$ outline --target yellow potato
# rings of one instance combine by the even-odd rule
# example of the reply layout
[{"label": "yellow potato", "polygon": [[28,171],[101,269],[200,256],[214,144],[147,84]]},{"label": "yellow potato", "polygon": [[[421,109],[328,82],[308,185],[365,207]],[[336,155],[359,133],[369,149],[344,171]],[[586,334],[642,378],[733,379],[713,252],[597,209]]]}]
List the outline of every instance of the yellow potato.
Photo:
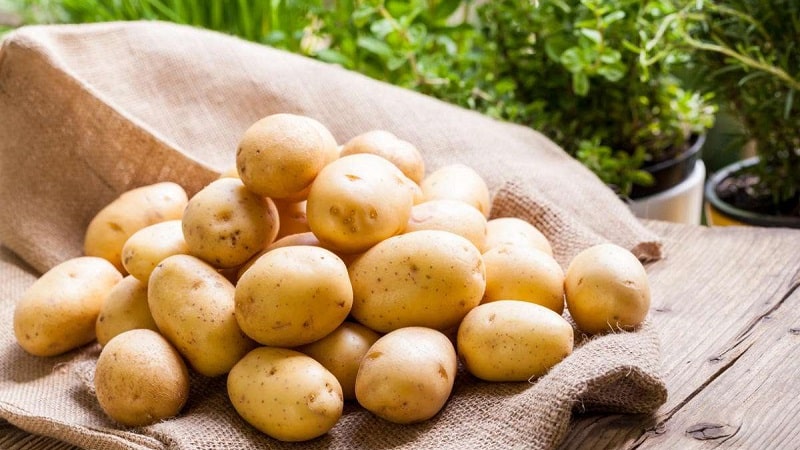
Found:
[{"label": "yellow potato", "polygon": [[479,251],[470,241],[453,233],[437,230],[423,230],[392,237],[377,244],[351,263],[349,267],[354,296],[352,315],[359,322],[376,331],[388,332],[398,328],[410,326],[421,326],[444,330],[457,325],[467,312],[479,304],[483,296],[486,284],[484,265]]},{"label": "yellow potato", "polygon": [[158,331],[158,327],[153,319],[149,309],[147,293],[147,284],[130,275],[122,279],[110,290],[103,303],[95,325],[97,341],[104,347],[114,336],[133,329],[147,329]]},{"label": "yellow potato", "polygon": [[187,204],[187,194],[181,186],[171,182],[163,182],[133,189],[122,194],[97,213],[88,226],[85,234],[84,247],[84,253],[88,256],[97,256],[108,260],[120,271],[124,271],[121,257],[123,245],[135,232],[149,225],[169,220],[180,219]]},{"label": "yellow potato", "polygon": [[198,373],[211,377],[227,373],[236,362],[256,345],[240,330],[234,314],[235,306],[234,301],[235,287],[211,266],[199,259],[188,255],[175,255],[167,258],[158,265],[151,275],[148,284],[148,302],[152,316],[162,334],[172,343]]},{"label": "yellow potato", "polygon": [[337,328],[348,317],[352,304],[352,289],[346,266],[338,256],[323,248],[310,246],[288,246],[269,251],[259,258],[240,278],[235,291],[235,316],[243,332],[259,343],[272,346],[289,347],[306,344],[322,338]]},{"label": "yellow potato", "polygon": [[420,184],[424,200],[447,199],[462,201],[478,209],[485,217],[489,217],[491,204],[488,187],[482,177],[470,167],[462,164],[452,164],[440,168],[428,175]]},{"label": "yellow potato", "polygon": [[94,377],[95,392],[100,406],[108,416],[125,426],[146,426],[177,415],[186,403],[189,395],[190,380],[188,370],[179,353],[157,332],[147,329],[136,329],[127,331],[111,339],[103,349],[97,361]]},{"label": "yellow potato", "polygon": [[243,264],[275,239],[279,226],[278,212],[273,201],[250,191],[239,180],[232,178],[224,178],[212,182],[192,197],[188,203],[182,219],[183,234],[191,253],[218,268],[231,268]]},{"label": "yellow potato", "polygon": [[358,253],[387,238],[402,232],[408,220],[414,200],[412,182],[396,167],[383,158],[370,154],[357,154],[343,157],[331,163],[322,170],[312,185],[306,206],[308,225],[325,247],[345,253]]},{"label": "yellow potato", "polygon": [[261,347],[251,351],[232,369],[227,379],[227,389],[230,400],[238,414],[255,428],[275,439],[292,442],[309,440],[320,436],[332,429],[341,417],[344,405],[341,388],[335,376],[312,358],[294,350],[270,347]]},{"label": "yellow potato", "polygon": [[236,156],[236,162],[239,176],[249,190],[262,196],[278,199],[302,200],[317,175],[323,167],[338,157],[338,149],[336,141],[329,131],[319,122],[309,117],[290,114],[275,114],[262,118],[246,130],[240,142]]},{"label": "yellow potato", "polygon": [[344,156],[362,153],[368,153],[383,157],[395,165],[410,179],[416,183],[420,183],[425,176],[425,166],[423,158],[418,149],[411,143],[401,139],[390,132],[383,130],[373,130],[361,134],[354,137],[343,146],[339,156]]},{"label": "yellow potato", "polygon": [[551,256],[533,247],[506,244],[495,247],[483,254],[487,280],[483,303],[499,300],[521,300],[539,304],[548,308],[559,314],[563,313],[564,305],[564,273],[557,261]]},{"label": "yellow potato", "polygon": [[573,258],[568,267],[565,277],[565,288],[567,308],[579,329],[585,333],[594,334],[620,330],[632,330],[642,323],[646,317],[650,307],[650,289],[646,271],[637,258],[629,251],[614,244],[602,244],[585,249]]},{"label": "yellow potato", "polygon": [[502,300],[480,305],[472,310],[464,319],[458,329],[457,340],[458,353],[467,370],[476,377],[489,381],[524,381],[544,375],[548,370],[568,356],[573,350],[573,328],[562,316],[543,306],[528,302],[515,300]]},{"label": "yellow potato", "polygon": [[278,213],[280,225],[276,240],[290,235],[308,232],[310,231],[306,215],[306,201],[292,202],[279,200],[275,202]]},{"label": "yellow potato", "polygon": [[362,361],[356,379],[355,391],[357,400],[365,409],[382,418],[391,422],[404,424],[424,421],[429,419],[439,412],[448,400],[453,388],[457,366],[457,355],[452,343],[445,335],[438,331],[422,327],[406,327],[391,332],[378,339],[371,347]]},{"label": "yellow potato", "polygon": [[52,268],[35,281],[23,294],[16,304],[13,320],[14,333],[19,344],[26,352],[36,356],[55,356],[89,343],[95,339],[95,324],[107,293],[123,278],[118,270],[107,260],[97,257],[78,257],[66,261]]},{"label": "yellow potato", "polygon": [[461,236],[469,240],[480,250],[484,247],[486,236],[487,220],[480,211],[461,201],[445,199],[433,200],[417,204],[412,209],[408,223],[405,229],[405,233],[422,230],[439,230],[448,231]]},{"label": "yellow potato", "polygon": [[310,356],[320,363],[334,375],[341,385],[344,399],[349,400],[355,399],[355,382],[361,360],[380,335],[366,327],[357,323],[345,321],[336,330],[319,340],[297,348],[301,352]]},{"label": "yellow potato", "polygon": [[552,256],[553,252],[548,239],[534,226],[528,222],[522,219],[514,217],[493,218],[487,222],[487,231],[485,243],[483,250],[484,253],[495,247],[502,245],[529,246],[536,248]]},{"label": "yellow potato", "polygon": [[133,234],[125,243],[122,250],[122,263],[127,272],[146,284],[152,271],[158,263],[167,257],[177,254],[187,254],[189,249],[183,235],[181,220],[170,220],[145,227]]}]

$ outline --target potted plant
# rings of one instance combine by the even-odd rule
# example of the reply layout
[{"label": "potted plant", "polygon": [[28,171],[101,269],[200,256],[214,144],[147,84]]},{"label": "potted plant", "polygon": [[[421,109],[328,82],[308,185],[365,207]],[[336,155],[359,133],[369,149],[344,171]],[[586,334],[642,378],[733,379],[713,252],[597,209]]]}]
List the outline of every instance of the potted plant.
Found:
[{"label": "potted plant", "polygon": [[684,42],[697,51],[697,57],[705,68],[710,87],[743,124],[746,138],[756,146],[756,156],[725,167],[709,178],[706,188],[706,208],[708,221],[712,224],[746,224],[800,228],[800,47],[796,38],[800,35],[800,3],[792,0],[774,0],[767,2],[752,0],[687,2],[675,19],[683,24]]}]

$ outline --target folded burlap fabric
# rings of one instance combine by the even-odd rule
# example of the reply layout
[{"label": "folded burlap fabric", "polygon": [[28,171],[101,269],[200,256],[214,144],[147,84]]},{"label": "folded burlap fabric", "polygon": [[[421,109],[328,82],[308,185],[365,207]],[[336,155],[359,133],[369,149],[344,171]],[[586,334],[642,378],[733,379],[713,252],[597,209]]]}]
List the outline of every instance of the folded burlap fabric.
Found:
[{"label": "folded burlap fabric", "polygon": [[[528,128],[504,123],[328,65],[223,35],[170,24],[138,22],[91,25],[26,27],[6,37],[0,55],[0,242],[7,247],[0,254],[0,367],[0,417],[32,433],[49,435],[86,448],[296,448],[266,437],[239,419],[226,397],[224,377],[213,379],[194,376],[190,400],[180,417],[147,427],[126,430],[107,419],[91,394],[91,369],[100,349],[94,345],[59,357],[42,359],[27,355],[15,344],[11,325],[14,302],[42,271],[81,252],[84,229],[97,211],[126,189],[163,180],[176,181],[192,194],[233,164],[237,143],[246,127],[267,114],[287,112],[312,116],[327,126],[340,143],[368,129],[384,128],[413,143],[423,152],[429,171],[456,161],[471,166],[483,176],[493,193],[492,216],[521,216],[536,225],[550,240],[561,265],[588,245],[609,241],[625,246],[644,260],[661,257],[657,237],[646,231],[609,189],[544,136]],[[605,336],[585,343],[546,376],[533,383],[485,384],[461,372],[451,400],[437,417],[419,425],[399,426],[378,419],[355,405],[347,405],[342,419],[328,435],[305,444],[312,448],[549,448],[558,444],[567,431],[572,413],[578,407],[625,413],[650,413],[665,401],[666,390],[658,374],[659,352],[656,332],[647,326],[636,332]]]}]

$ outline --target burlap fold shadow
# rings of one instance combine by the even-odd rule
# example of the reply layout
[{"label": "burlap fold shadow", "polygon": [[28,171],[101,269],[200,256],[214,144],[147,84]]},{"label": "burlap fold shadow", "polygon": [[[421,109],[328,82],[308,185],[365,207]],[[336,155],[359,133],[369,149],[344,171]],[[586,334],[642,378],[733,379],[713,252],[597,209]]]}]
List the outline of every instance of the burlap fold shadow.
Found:
[{"label": "burlap fold shadow", "polygon": [[[180,417],[138,430],[116,427],[102,414],[80,374],[92,365],[99,349],[92,346],[56,358],[38,359],[26,354],[15,344],[11,324],[14,303],[40,272],[81,252],[84,228],[99,209],[126,189],[163,180],[177,181],[192,194],[233,164],[236,145],[246,127],[270,113],[289,112],[312,116],[330,128],[339,143],[369,129],[384,128],[417,145],[425,156],[429,171],[456,161],[471,166],[486,179],[493,194],[493,216],[519,216],[531,221],[548,236],[562,265],[584,247],[609,240],[632,250],[642,259],[660,258],[658,238],[645,229],[598,179],[542,135],[527,128],[501,122],[325,64],[216,33],[163,23],[140,22],[90,25],[25,27],[7,36],[0,51],[0,240],[9,249],[0,253],[0,368],[0,417],[32,433],[45,434],[83,447],[99,449],[296,448],[261,435],[238,418],[225,397],[224,379],[193,378],[192,398]],[[453,397],[434,420],[411,426],[391,425],[350,404],[339,424],[327,435],[306,445],[311,448],[552,448],[565,436],[573,409],[584,407],[622,413],[652,412],[665,401],[666,391],[658,373],[659,348],[656,332],[648,326],[637,332],[607,336],[587,342],[548,375],[534,383],[487,384],[460,373]]]}]

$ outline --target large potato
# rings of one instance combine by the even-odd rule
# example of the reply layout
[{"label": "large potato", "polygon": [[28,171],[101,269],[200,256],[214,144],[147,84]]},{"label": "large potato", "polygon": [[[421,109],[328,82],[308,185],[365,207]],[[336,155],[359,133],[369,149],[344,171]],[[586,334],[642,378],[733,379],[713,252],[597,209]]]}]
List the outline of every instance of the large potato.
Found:
[{"label": "large potato", "polygon": [[352,316],[361,323],[379,332],[388,332],[398,328],[410,326],[421,326],[444,330],[457,325],[467,312],[479,304],[486,286],[485,269],[479,250],[467,239],[449,232],[437,230],[423,230],[400,235],[385,240],[375,245],[350,264],[349,268],[354,294]]},{"label": "large potato", "polygon": [[439,199],[448,199],[462,201],[478,209],[485,217],[489,217],[491,205],[489,191],[485,181],[474,169],[462,164],[453,164],[439,168],[424,178],[420,185],[423,195],[424,201]]},{"label": "large potato", "polygon": [[565,278],[565,290],[567,307],[578,328],[586,333],[592,334],[615,331],[620,329],[629,330],[634,329],[644,321],[649,310],[650,302],[650,289],[646,271],[637,258],[629,251],[614,244],[601,244],[586,249],[575,256],[568,266]]},{"label": "large potato", "polygon": [[240,358],[257,345],[241,331],[234,315],[235,306],[234,301],[235,287],[211,266],[199,259],[188,255],[173,255],[161,262],[151,274],[148,286],[148,302],[153,318],[162,334],[176,347],[194,369],[201,374],[212,377],[227,373]]},{"label": "large potato", "polygon": [[99,403],[104,412],[116,421],[126,426],[146,426],[177,415],[188,400],[190,383],[189,374],[181,355],[157,332],[146,329],[128,330],[111,339],[101,352],[97,362],[94,377],[95,392]]},{"label": "large potato", "polygon": [[343,145],[339,156],[345,156],[353,154],[366,153],[374,154],[385,158],[396,166],[410,179],[416,183],[420,183],[425,176],[425,165],[423,157],[417,148],[409,142],[401,139],[388,131],[382,130],[372,130],[356,136]]},{"label": "large potato", "polygon": [[283,441],[306,441],[327,433],[338,421],[342,414],[344,404],[341,388],[335,376],[312,358],[294,350],[270,347],[261,347],[251,351],[234,366],[227,378],[227,389],[230,400],[238,414],[255,428],[276,439]]},{"label": "large potato", "polygon": [[167,257],[177,254],[187,254],[189,249],[183,235],[181,220],[170,220],[145,227],[133,234],[125,243],[122,250],[122,262],[127,272],[146,284],[152,271],[158,263]]},{"label": "large potato", "polygon": [[487,221],[483,214],[475,208],[464,202],[450,199],[442,199],[423,202],[412,207],[411,214],[405,232],[425,230],[440,230],[452,232],[468,239],[480,250],[484,247],[487,230]]},{"label": "large potato", "polygon": [[135,232],[149,225],[167,220],[180,219],[187,204],[187,194],[180,185],[170,182],[162,182],[133,189],[122,194],[98,212],[89,224],[86,230],[84,244],[84,253],[88,256],[97,256],[108,260],[120,271],[124,271],[121,257],[123,245]]},{"label": "large potato", "polygon": [[573,351],[573,328],[562,316],[543,306],[528,302],[516,300],[502,300],[481,305],[470,311],[459,326],[457,337],[458,353],[467,370],[476,377],[489,381],[523,381],[543,375]]},{"label": "large potato", "polygon": [[528,222],[522,219],[514,217],[504,217],[500,218],[495,218],[487,221],[487,231],[485,243],[483,250],[484,253],[495,247],[502,245],[527,246],[536,248],[552,256],[553,252],[549,240],[534,226]]},{"label": "large potato", "polygon": [[347,318],[352,305],[353,293],[346,266],[338,256],[323,248],[311,246],[288,246],[269,251],[253,263],[239,279],[235,291],[235,316],[243,332],[258,342],[265,345],[287,347],[302,345],[318,340],[336,329]]},{"label": "large potato", "polygon": [[557,261],[551,256],[533,247],[506,244],[495,247],[483,254],[483,260],[485,265],[487,282],[483,303],[499,300],[522,300],[539,304],[561,314],[564,308],[564,273]]},{"label": "large potato", "polygon": [[107,294],[122,278],[120,272],[107,260],[97,257],[78,257],[64,262],[52,268],[35,281],[23,294],[16,304],[13,320],[14,333],[19,344],[25,351],[36,356],[55,356],[91,342],[95,339],[95,324]]},{"label": "large potato", "polygon": [[151,315],[148,303],[147,284],[130,275],[122,279],[110,290],[103,303],[95,325],[97,341],[104,347],[114,336],[133,329],[150,329],[158,332],[157,326]]},{"label": "large potato", "polygon": [[402,232],[408,220],[414,200],[413,182],[403,175],[399,169],[383,158],[370,154],[354,154],[334,161],[321,171],[314,182],[309,193],[306,208],[307,220],[311,230],[327,248],[346,253],[358,253],[387,238]]},{"label": "large potato", "polygon": [[388,421],[402,424],[420,422],[431,418],[442,409],[452,392],[457,368],[457,356],[453,345],[445,335],[438,331],[422,327],[409,327],[396,330],[385,335],[375,342],[362,360],[356,379],[355,390],[357,401],[367,410]]},{"label": "large potato", "polygon": [[259,195],[276,199],[302,200],[308,192],[308,188],[323,167],[338,157],[338,146],[333,136],[322,124],[312,118],[290,114],[274,114],[261,119],[246,130],[237,149],[236,162],[240,178],[249,189]]},{"label": "large potato", "polygon": [[355,381],[361,361],[371,346],[379,339],[380,335],[372,330],[358,323],[346,321],[331,333],[319,340],[297,348],[297,350],[310,356],[319,362],[335,376],[341,385],[344,399],[349,400],[355,399]]},{"label": "large potato", "polygon": [[278,232],[279,224],[278,212],[273,201],[250,191],[236,178],[223,178],[210,183],[190,199],[182,218],[183,234],[191,253],[218,268],[232,268],[244,263],[274,240]]},{"label": "large potato", "polygon": [[279,218],[279,230],[275,239],[277,240],[286,236],[302,233],[310,232],[310,228],[308,224],[306,213],[306,201],[294,202],[278,200],[275,203]]}]

